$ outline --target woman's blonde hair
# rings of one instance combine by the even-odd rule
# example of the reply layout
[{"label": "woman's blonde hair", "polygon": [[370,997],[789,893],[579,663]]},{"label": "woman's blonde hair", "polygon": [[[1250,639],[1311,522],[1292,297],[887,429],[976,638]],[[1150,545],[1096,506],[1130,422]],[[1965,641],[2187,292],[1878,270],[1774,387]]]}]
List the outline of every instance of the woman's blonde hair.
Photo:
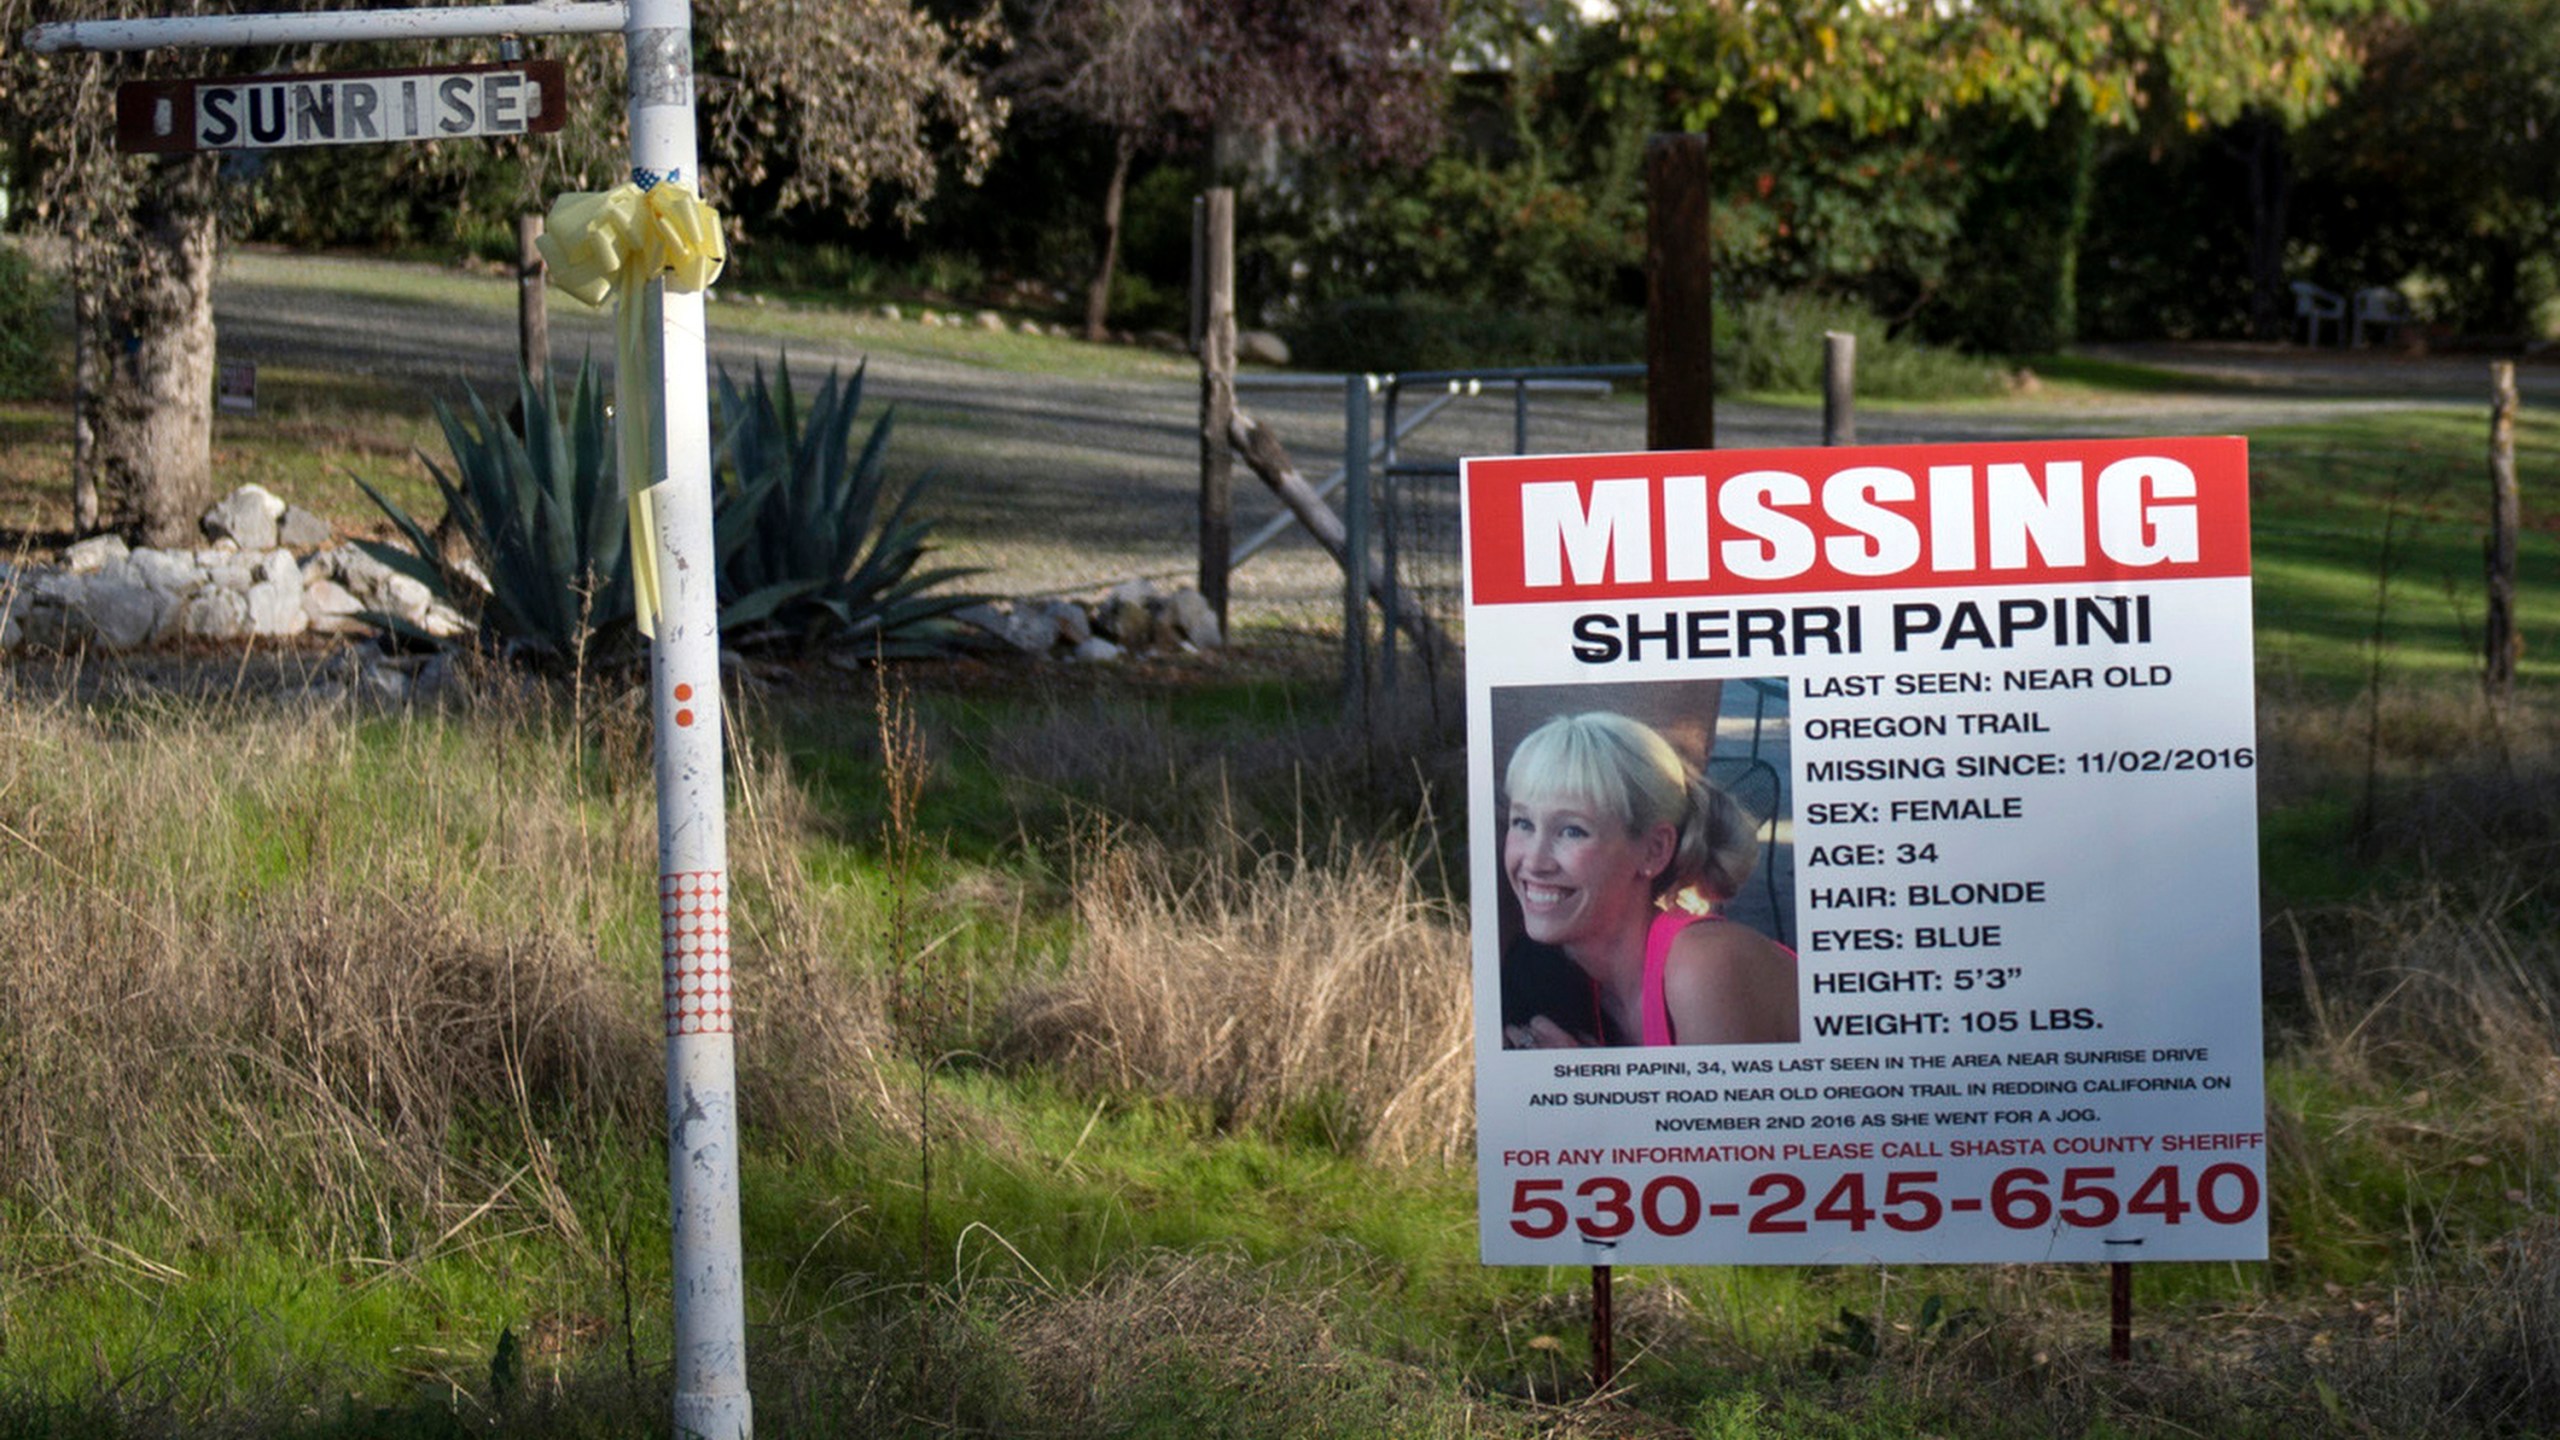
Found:
[{"label": "woman's blonde hair", "polygon": [[1675,748],[1649,725],[1615,712],[1590,712],[1551,719],[1519,742],[1506,768],[1503,790],[1511,802],[1538,804],[1566,798],[1584,799],[1638,836],[1661,824],[1671,825],[1678,839],[1674,860],[1653,882],[1657,898],[1691,886],[1714,903],[1737,895],[1757,863],[1759,821],[1728,794],[1686,763]]}]

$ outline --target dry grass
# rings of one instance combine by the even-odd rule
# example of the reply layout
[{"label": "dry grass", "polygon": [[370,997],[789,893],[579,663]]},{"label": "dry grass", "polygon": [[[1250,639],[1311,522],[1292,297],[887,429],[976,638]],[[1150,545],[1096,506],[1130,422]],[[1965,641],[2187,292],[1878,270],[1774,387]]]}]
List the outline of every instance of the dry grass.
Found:
[{"label": "dry grass", "polygon": [[1650,1437],[1677,1433],[1644,1416],[1597,1402],[1559,1407],[1489,1396],[1418,1365],[1384,1358],[1353,1291],[1383,1281],[1358,1252],[1324,1248],[1260,1264],[1228,1250],[1138,1253],[1087,1284],[1061,1287],[1037,1275],[894,1293],[891,1304],[862,1305],[843,1327],[793,1327],[761,1352],[757,1420],[776,1433],[833,1435],[1184,1436],[1285,1440],[1314,1436]]},{"label": "dry grass", "polygon": [[2520,1138],[2547,1128],[2560,1094],[2560,942],[2544,925],[2520,922],[2516,912],[2526,894],[2524,879],[2511,871],[2477,878],[2470,894],[2431,884],[2351,910],[2349,955],[2318,963],[2305,956],[2309,1020],[2297,1055],[2330,1082],[2362,1092],[2440,1079],[2457,1092],[2475,1097],[2472,1122]]},{"label": "dry grass", "polygon": [[[644,1146],[660,1127],[663,1091],[649,791],[621,719],[582,739],[561,714],[367,717],[244,701],[92,713],[61,703],[0,709],[0,1034],[0,1214],[33,1225],[0,1255],[70,1252],[168,1280],[185,1261],[123,1252],[104,1233],[138,1223],[179,1243],[221,1243],[248,1214],[290,1216],[288,1244],[368,1272],[504,1229],[543,1229],[592,1258],[552,1141]],[[731,832],[746,915],[736,952],[757,1121],[787,1133],[820,1137],[856,1123],[899,1125],[905,1112],[880,1084],[878,1002],[861,970],[824,959],[825,922],[790,856],[804,818],[787,774],[768,756],[741,761],[742,821]]]},{"label": "dry grass", "polygon": [[1149,1256],[1077,1293],[1034,1295],[1003,1316],[997,1326],[1030,1408],[1056,1434],[1120,1433],[1127,1414],[1153,1415],[1159,1424],[1188,1412],[1215,1434],[1261,1433],[1563,1435],[1584,1433],[1569,1412],[1542,1412],[1466,1397],[1421,1370],[1385,1361],[1336,1333],[1337,1284],[1323,1263],[1254,1266],[1230,1254],[1210,1252]]},{"label": "dry grass", "polygon": [[2378,1316],[2378,1339],[2342,1349],[2333,1388],[2358,1417],[2363,1433],[2414,1436],[2547,1436],[2560,1432],[2560,1224],[2542,1218],[2461,1259],[2450,1271],[2406,1292]]},{"label": "dry grass", "polygon": [[1469,976],[1462,919],[1452,906],[1427,896],[1408,858],[1391,846],[1337,841],[1325,852],[1290,851],[1236,869],[1206,868],[1187,882],[1160,847],[1112,833],[1085,846],[1075,890],[1080,935],[1064,979],[1026,994],[1013,1023],[1012,1047],[1092,1083],[1190,1098],[1209,1104],[1222,1121],[1308,1118],[1325,1127],[1337,1145],[1392,1159],[1455,1156],[1471,1136]]}]

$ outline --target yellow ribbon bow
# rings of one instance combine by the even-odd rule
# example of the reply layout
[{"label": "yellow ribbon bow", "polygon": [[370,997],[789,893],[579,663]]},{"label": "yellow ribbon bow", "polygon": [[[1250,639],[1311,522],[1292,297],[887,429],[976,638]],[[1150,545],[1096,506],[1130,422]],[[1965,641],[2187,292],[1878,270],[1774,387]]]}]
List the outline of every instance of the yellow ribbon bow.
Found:
[{"label": "yellow ribbon bow", "polygon": [[574,192],[556,198],[538,241],[550,282],[591,307],[617,299],[616,436],[628,506],[637,623],[642,635],[655,637],[655,618],[662,611],[659,561],[652,492],[665,478],[656,419],[660,382],[646,304],[630,303],[660,276],[675,293],[700,292],[716,280],[726,259],[718,214],[688,187],[670,180],[645,189],[630,182],[605,192]]}]

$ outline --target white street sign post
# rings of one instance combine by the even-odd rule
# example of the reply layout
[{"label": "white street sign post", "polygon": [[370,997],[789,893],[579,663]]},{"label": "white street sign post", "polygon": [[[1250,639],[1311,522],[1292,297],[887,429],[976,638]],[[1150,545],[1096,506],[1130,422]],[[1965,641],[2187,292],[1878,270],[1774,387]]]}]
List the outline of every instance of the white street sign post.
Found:
[{"label": "white street sign post", "polygon": [[[655,322],[647,361],[659,380],[658,441],[630,488],[651,487],[660,577],[651,683],[659,809],[659,890],[666,1029],[675,1350],[674,1430],[680,1436],[743,1440],[752,1433],[752,1405],[746,1382],[733,1032],[728,953],[728,886],[703,297],[653,283],[621,303],[647,306]],[[699,188],[688,0],[585,0],[552,3],[75,22],[35,27],[22,43],[39,53],[620,32],[625,41],[631,180],[645,190],[667,181]]]}]

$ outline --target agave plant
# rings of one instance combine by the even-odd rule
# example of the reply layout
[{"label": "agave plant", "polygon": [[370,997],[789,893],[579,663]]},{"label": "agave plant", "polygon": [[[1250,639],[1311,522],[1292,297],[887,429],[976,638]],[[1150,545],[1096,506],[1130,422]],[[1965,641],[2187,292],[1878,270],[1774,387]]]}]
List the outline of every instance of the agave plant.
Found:
[{"label": "agave plant", "polygon": [[717,495],[716,526],[724,634],[734,643],[849,643],[888,659],[940,653],[956,633],[945,617],[979,597],[935,589],[975,571],[959,568],[919,569],[929,548],[930,523],[910,516],[920,484],[893,495],[884,473],[893,415],[883,413],[857,450],[852,442],[864,372],[832,372],[805,408],[792,386],[785,356],[770,384],[760,364],[744,391],[723,371],[718,383],[725,472]]},{"label": "agave plant", "polygon": [[[439,398],[434,410],[452,454],[452,474],[428,460],[428,468],[487,583],[483,588],[448,562],[430,533],[395,503],[358,477],[358,483],[396,526],[408,547],[373,541],[359,542],[374,559],[425,584],[444,602],[478,618],[479,638],[490,649],[554,666],[601,658],[627,642],[634,619],[626,517],[603,386],[591,365],[582,365],[563,415],[547,387],[520,376],[521,437],[491,413],[476,391],[466,391],[470,416],[467,423]],[[375,617],[386,629],[406,629],[391,617]]]}]

